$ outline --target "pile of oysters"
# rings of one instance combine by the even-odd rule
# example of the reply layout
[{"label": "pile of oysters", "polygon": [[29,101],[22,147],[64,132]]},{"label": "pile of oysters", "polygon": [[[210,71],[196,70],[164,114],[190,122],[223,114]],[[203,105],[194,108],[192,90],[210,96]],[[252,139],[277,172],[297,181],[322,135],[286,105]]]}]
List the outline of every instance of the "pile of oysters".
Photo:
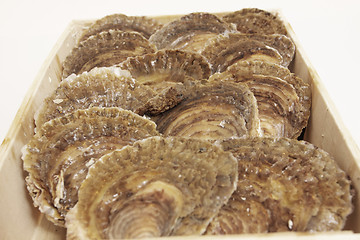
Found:
[{"label": "pile of oysters", "polygon": [[152,18],[114,14],[95,21],[83,30],[76,44],[63,63],[62,79],[58,87],[46,98],[35,116],[35,134],[23,150],[24,169],[27,173],[26,184],[35,206],[53,223],[67,228],[67,239],[110,239],[189,235],[212,235],[290,231],[322,231],[341,230],[353,208],[351,182],[329,154],[308,142],[298,140],[308,122],[311,106],[311,87],[287,68],[294,58],[295,46],[278,15],[263,10],[251,8],[224,14],[192,13],[163,24]]}]

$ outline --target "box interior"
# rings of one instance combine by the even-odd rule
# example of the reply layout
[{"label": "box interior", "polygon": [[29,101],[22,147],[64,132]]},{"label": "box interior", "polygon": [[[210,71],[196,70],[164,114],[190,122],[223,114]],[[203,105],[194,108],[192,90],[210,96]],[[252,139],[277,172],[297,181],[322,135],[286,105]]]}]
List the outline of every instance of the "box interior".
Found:
[{"label": "box interior", "polygon": [[[2,218],[0,220],[0,239],[64,239],[66,229],[55,226],[44,217],[33,205],[25,186],[25,174],[22,169],[21,150],[32,136],[34,131],[34,123],[33,116],[44,98],[57,87],[61,74],[61,64],[74,45],[77,35],[84,26],[88,25],[89,21],[72,21],[65,31],[46,60],[36,79],[26,95],[13,123],[0,148],[0,191],[1,195],[0,202]],[[294,60],[289,69],[306,81],[310,83],[313,91],[311,116],[304,135],[304,139],[329,152],[335,159],[343,170],[347,172],[351,179],[356,193],[354,197],[354,211],[348,219],[345,229],[356,233],[360,233],[360,204],[358,194],[360,190],[360,152],[341,120],[318,76],[306,56],[289,24],[284,21],[291,37],[297,45],[297,51]],[[164,23],[178,16],[162,16],[157,18]],[[291,235],[274,235],[280,238],[299,237],[297,233],[288,233]],[[349,232],[344,231],[338,236],[348,236]],[[360,234],[350,234],[359,237]],[[328,233],[322,233],[325,237]]]}]

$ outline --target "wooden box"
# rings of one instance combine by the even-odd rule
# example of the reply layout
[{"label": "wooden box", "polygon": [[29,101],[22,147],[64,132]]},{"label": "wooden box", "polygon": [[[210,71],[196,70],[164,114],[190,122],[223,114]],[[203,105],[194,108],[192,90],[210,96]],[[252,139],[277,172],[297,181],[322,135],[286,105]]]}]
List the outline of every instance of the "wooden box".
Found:
[{"label": "wooden box", "polygon": [[[25,186],[25,174],[22,167],[21,149],[33,135],[34,129],[34,114],[45,97],[58,86],[62,68],[61,64],[74,45],[77,37],[82,28],[90,23],[90,21],[72,21],[69,25],[56,44],[40,70],[36,78],[24,99],[20,108],[0,148],[0,239],[34,239],[38,240],[45,239],[65,239],[66,230],[55,226],[50,222],[34,207]],[[345,230],[340,232],[308,233],[295,233],[291,232],[263,234],[253,234],[237,236],[210,236],[188,237],[187,238],[219,238],[263,239],[360,239],[360,151],[345,127],[318,75],[307,58],[290,25],[283,19],[287,29],[297,48],[295,58],[290,67],[291,71],[312,85],[312,112],[304,139],[331,153],[342,169],[348,173],[352,180],[356,193],[354,200],[355,210],[348,219]],[[164,23],[172,20],[180,16],[161,16],[155,18]]]}]

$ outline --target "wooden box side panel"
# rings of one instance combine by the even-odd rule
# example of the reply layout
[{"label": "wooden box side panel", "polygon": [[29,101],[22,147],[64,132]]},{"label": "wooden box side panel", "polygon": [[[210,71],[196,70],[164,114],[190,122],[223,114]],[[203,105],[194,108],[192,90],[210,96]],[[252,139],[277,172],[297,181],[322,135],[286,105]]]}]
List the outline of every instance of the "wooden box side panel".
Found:
[{"label": "wooden box side panel", "polygon": [[32,201],[25,186],[25,174],[23,170],[23,164],[21,159],[23,146],[28,142],[33,135],[34,131],[34,114],[40,106],[44,98],[58,86],[62,69],[61,64],[75,44],[74,40],[82,25],[76,22],[72,22],[68,27],[58,41],[49,56],[45,61],[35,80],[28,91],[18,112],[0,148],[0,191],[1,195],[0,202],[0,206],[2,206],[0,222],[0,239],[29,239],[31,235],[33,239],[62,239],[66,230],[56,227],[51,223],[32,206]]},{"label": "wooden box side panel", "polygon": [[[0,227],[0,239],[26,239],[32,235],[37,226],[37,220],[40,214],[39,214],[38,210],[33,207],[28,193],[25,187],[23,172],[18,170],[23,168],[20,160],[16,161],[20,155],[12,152],[10,154],[4,157],[4,161],[1,167],[0,174],[0,190],[1,194],[0,201],[1,210]],[[15,148],[21,149],[21,144],[16,144]],[[24,226],[20,230],[18,226]]]},{"label": "wooden box side panel", "polygon": [[312,92],[312,99],[311,114],[307,128],[303,139],[330,153],[338,164],[350,177],[355,191],[355,195],[353,199],[354,207],[354,211],[348,219],[345,228],[360,233],[360,201],[358,194],[360,191],[360,152],[358,147],[354,141],[343,123],[339,114],[337,111],[317,73],[308,59],[297,38],[291,27],[287,23],[287,29],[295,43],[297,47],[296,54],[291,70],[305,81],[311,84]]},{"label": "wooden box side panel", "polygon": [[342,169],[348,174],[351,179],[355,191],[355,195],[353,199],[354,207],[354,212],[349,217],[345,229],[350,229],[358,233],[360,232],[360,211],[359,213],[360,205],[358,194],[360,191],[360,175],[359,164],[359,154],[353,154],[358,151],[355,146],[351,150],[351,144],[345,130],[339,123],[333,110],[326,102],[318,88],[315,85],[314,89],[312,109],[313,113],[305,135],[305,139],[328,152],[332,155],[340,167]]}]

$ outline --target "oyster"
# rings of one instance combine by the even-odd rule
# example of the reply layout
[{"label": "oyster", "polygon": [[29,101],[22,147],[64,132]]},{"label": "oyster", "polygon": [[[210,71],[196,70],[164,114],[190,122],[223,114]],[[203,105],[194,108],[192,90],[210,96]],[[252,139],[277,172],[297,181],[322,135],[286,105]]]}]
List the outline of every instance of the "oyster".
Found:
[{"label": "oyster", "polygon": [[213,217],[234,191],[237,179],[237,163],[235,158],[229,153],[224,152],[221,148],[207,142],[193,139],[152,137],[137,142],[132,146],[127,146],[104,156],[91,167],[88,174],[79,191],[79,200],[75,207],[69,211],[66,217],[67,235],[68,239],[139,238],[174,235],[197,235],[202,234]]},{"label": "oyster", "polygon": [[77,75],[72,75],[62,81],[56,90],[48,97],[44,101],[42,105],[36,114],[35,119],[36,126],[39,127],[47,121],[54,118],[64,115],[78,109],[84,109],[95,106],[102,107],[120,107],[124,109],[131,110],[143,116],[146,111],[148,100],[153,98],[155,93],[149,87],[137,84],[131,76],[129,72],[116,67],[104,67],[102,68],[95,68],[90,71]]},{"label": "oyster", "polygon": [[[226,41],[222,44],[235,44],[240,41],[255,40],[263,43],[267,46],[277,50],[280,55],[281,55],[282,59],[281,66],[287,67],[293,59],[295,54],[295,45],[290,38],[284,35],[278,34],[265,35],[263,34],[253,34],[233,33],[229,33],[225,38],[220,36],[220,39],[227,39],[222,41]],[[215,43],[218,44],[220,43]]]},{"label": "oyster", "polygon": [[148,113],[155,115],[173,107],[181,101],[184,97],[189,88],[193,85],[195,80],[196,81],[209,78],[211,71],[208,63],[202,55],[192,52],[177,50],[161,50],[153,54],[148,54],[135,57],[131,57],[119,65],[123,69],[128,70],[135,79],[137,83],[148,86],[156,92],[154,99],[149,100],[149,104],[147,105]]},{"label": "oyster", "polygon": [[[239,61],[228,68],[227,72],[238,78],[250,78],[255,75],[273,76],[281,79],[285,81],[293,86],[299,98],[300,103],[303,107],[303,114],[305,115],[304,119],[308,119],[310,114],[311,102],[311,88],[309,84],[305,83],[302,79],[298,77],[293,73],[291,73],[289,69],[284,67],[277,64],[261,61]],[[303,126],[307,126],[305,122]]]},{"label": "oyster", "polygon": [[78,42],[85,40],[89,37],[97,34],[101,32],[110,30],[111,29],[115,29],[125,31],[134,31],[140,33],[147,39],[155,32],[163,26],[160,23],[154,19],[148,17],[142,16],[129,16],[122,14],[113,14],[104,17],[96,21],[88,28],[84,30]]},{"label": "oyster", "polygon": [[79,74],[85,71],[89,71],[95,67],[109,67],[124,61],[127,57],[140,55],[155,52],[155,47],[145,38],[140,33],[134,32],[129,32],[117,30],[110,30],[96,34],[81,42],[72,50],[63,63],[63,79],[73,73]]},{"label": "oyster", "polygon": [[85,178],[88,168],[102,155],[140,139],[158,135],[155,123],[130,111],[124,110],[117,108],[95,108],[97,107],[83,110],[78,110],[74,112],[47,122],[41,127],[25,147],[23,156],[24,164],[24,168],[28,175],[26,179],[27,186],[35,206],[39,207],[40,211],[46,214],[47,218],[56,224],[62,226],[64,225],[64,217],[69,209],[73,207],[77,201],[77,191],[80,185]]},{"label": "oyster", "polygon": [[160,115],[159,117],[154,119],[158,126],[157,130],[167,136],[178,136],[212,140],[217,140],[237,137],[250,136],[260,136],[261,132],[259,126],[259,121],[256,100],[252,93],[246,85],[234,83],[215,82],[199,85],[195,85],[184,100],[176,106]]},{"label": "oyster", "polygon": [[203,48],[204,43],[211,37],[215,36],[215,35],[227,33],[234,30],[231,26],[221,20],[216,16],[212,14],[208,13],[191,13],[165,25],[159,30],[150,37],[150,42],[154,43],[159,50],[164,48],[171,49],[178,49],[195,51],[196,52]]},{"label": "oyster", "polygon": [[257,60],[269,62],[278,64],[283,65],[283,58],[278,51],[274,48],[268,46],[263,42],[252,39],[238,39],[237,35],[231,34],[226,35],[219,35],[208,40],[205,46],[201,52],[201,54],[207,58],[212,68],[212,73],[218,72],[222,72],[226,70],[229,66],[241,60]]},{"label": "oyster", "polygon": [[306,109],[298,95],[293,85],[284,80],[274,76],[254,75],[246,77],[241,74],[240,67],[237,71],[236,65],[228,71],[212,75],[209,81],[213,81],[218,82],[225,81],[246,83],[256,98],[258,108],[260,121],[260,126],[263,132],[264,136],[271,137],[284,137],[295,138],[300,135],[304,127],[306,127],[310,112],[310,109]]},{"label": "oyster", "polygon": [[[207,230],[207,234],[242,233],[288,231],[321,231],[342,230],[346,218],[352,211],[350,182],[344,172],[337,165],[333,158],[326,152],[307,142],[284,138],[254,138],[252,139],[238,139],[223,141],[221,145],[225,151],[230,151],[238,160],[239,171],[237,189],[233,194],[227,205],[222,208]],[[252,226],[255,222],[262,226]]]},{"label": "oyster", "polygon": [[259,34],[280,34],[287,35],[286,29],[283,23],[279,17],[267,11],[255,8],[246,8],[230,13],[222,17],[225,22],[230,23],[235,25],[237,30],[242,33]]}]

